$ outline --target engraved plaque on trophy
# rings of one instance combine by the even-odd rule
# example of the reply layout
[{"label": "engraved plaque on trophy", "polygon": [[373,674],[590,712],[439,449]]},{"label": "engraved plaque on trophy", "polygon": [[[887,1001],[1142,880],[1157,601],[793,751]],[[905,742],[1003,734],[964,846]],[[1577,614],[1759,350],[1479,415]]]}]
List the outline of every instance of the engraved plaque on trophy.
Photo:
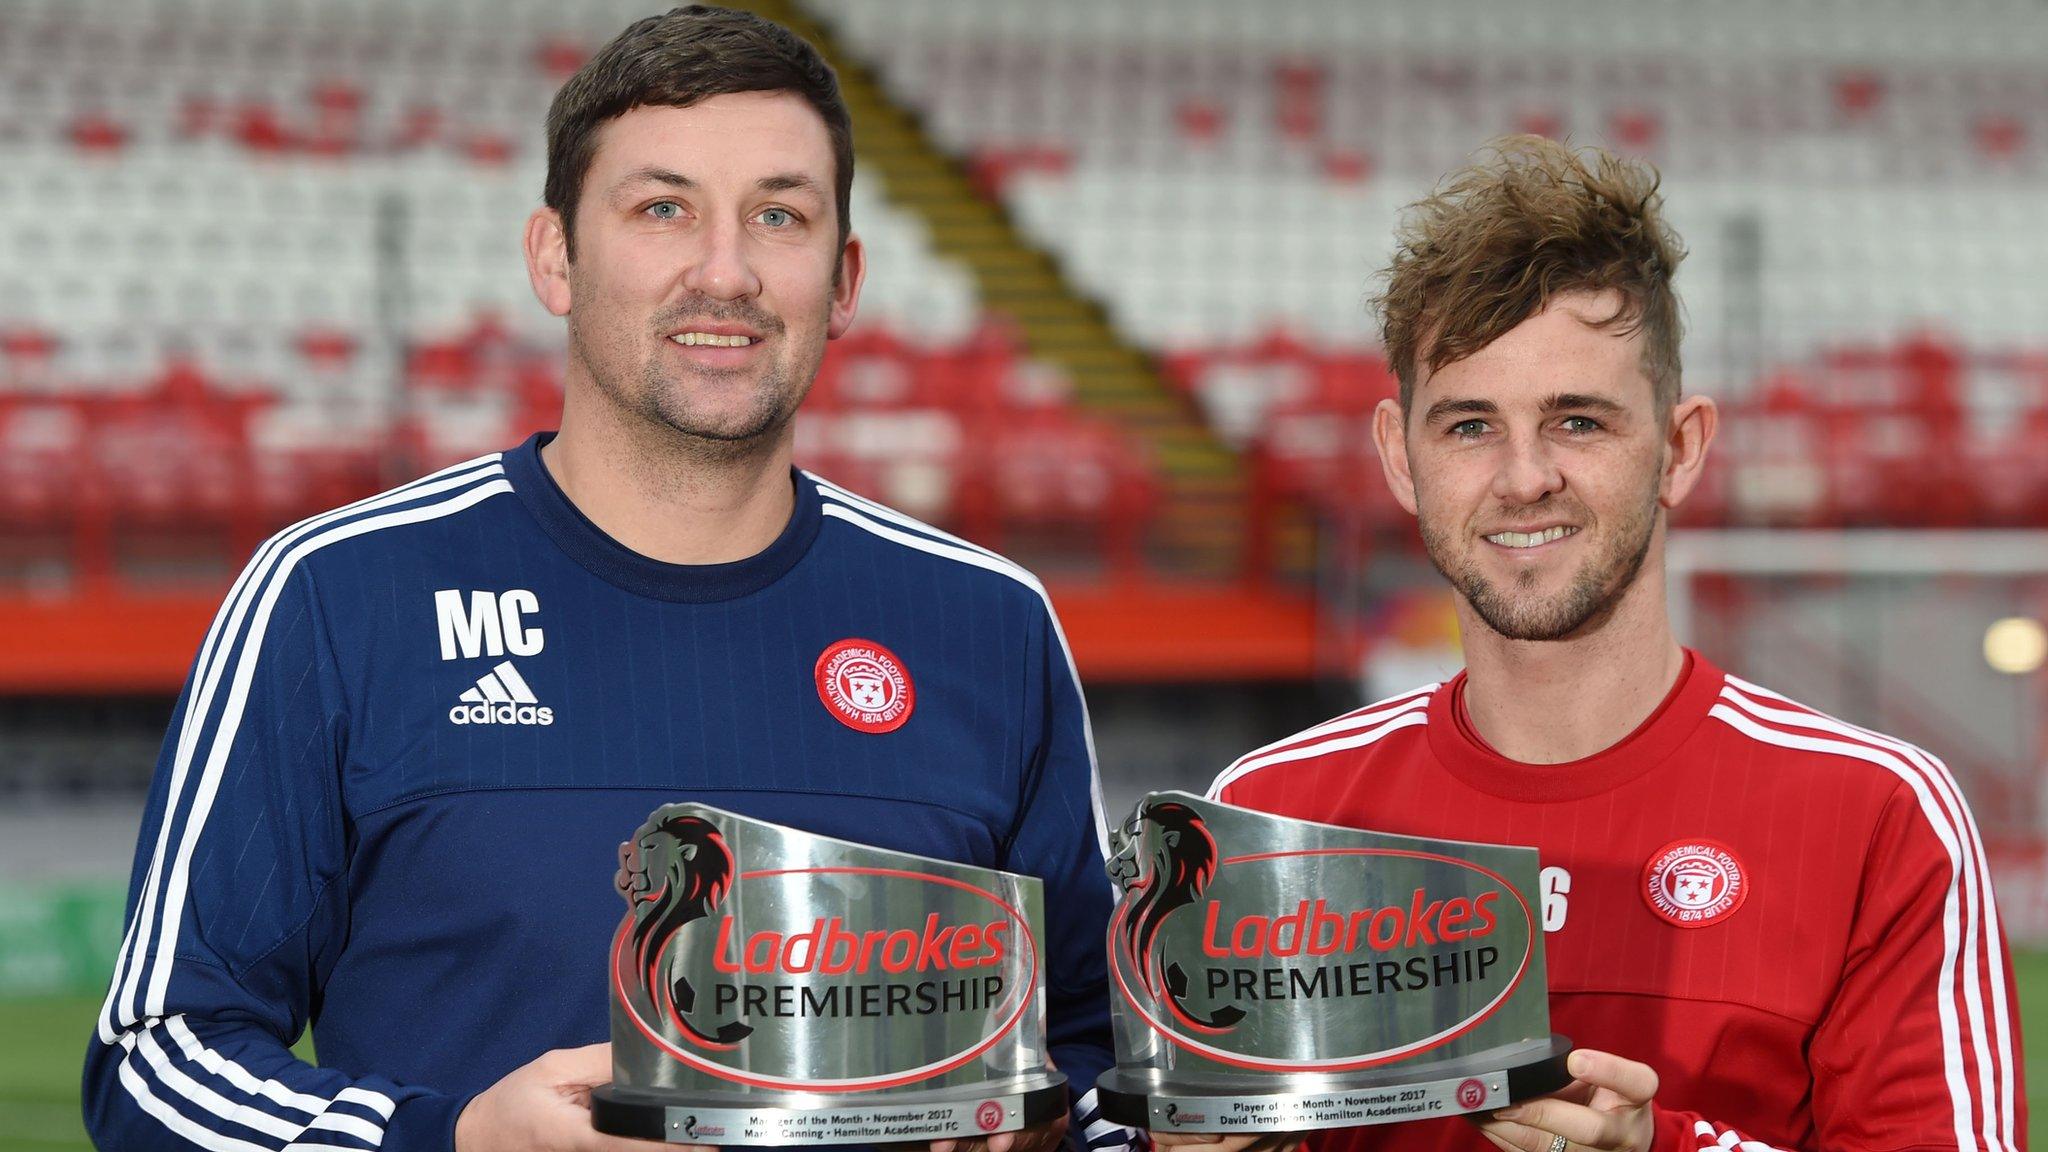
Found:
[{"label": "engraved plaque on trophy", "polygon": [[1052,1119],[1066,1109],[1066,1077],[1047,1066],[1043,1013],[1042,900],[1040,880],[821,837],[694,803],[658,809],[623,848],[616,882],[629,907],[612,943],[610,965],[614,1081],[593,1092],[593,1124],[600,1132],[683,1143],[761,1145],[915,1142],[1016,1130]]},{"label": "engraved plaque on trophy", "polygon": [[1195,1132],[1276,1132],[1380,1124],[1490,1110],[1565,1086],[1569,1041],[1549,1031],[1540,912],[1529,902],[1540,874],[1534,849],[1382,834],[1280,817],[1173,791],[1143,799],[1116,837],[1110,873],[1122,890],[1109,932],[1117,1064],[1096,1085],[1105,1117],[1134,1127]]}]

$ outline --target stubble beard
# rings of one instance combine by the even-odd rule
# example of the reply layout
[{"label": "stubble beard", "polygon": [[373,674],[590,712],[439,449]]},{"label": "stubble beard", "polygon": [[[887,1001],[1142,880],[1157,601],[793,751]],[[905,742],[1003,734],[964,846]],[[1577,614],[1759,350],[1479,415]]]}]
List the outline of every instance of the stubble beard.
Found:
[{"label": "stubble beard", "polygon": [[[720,422],[691,411],[684,385],[652,364],[645,370],[634,413],[646,423],[666,427],[686,453],[704,459],[735,459],[752,456],[776,442],[789,425],[809,386],[795,386],[784,363],[771,361],[751,395],[752,405],[737,417]],[[700,381],[725,385],[743,380],[743,372],[698,370],[690,374]]]},{"label": "stubble beard", "polygon": [[[605,364],[619,364],[634,352],[626,338],[610,339],[609,355],[597,356],[588,334],[572,323],[570,336],[573,352],[585,365],[591,380],[609,405],[642,427],[658,431],[676,455],[710,465],[756,457],[780,443],[814,380],[823,358],[822,338],[815,349],[795,348],[785,343],[777,349],[782,352],[757,369],[714,370],[664,367],[657,352],[640,363],[636,387],[621,386],[634,372],[606,370]],[[656,321],[655,333],[674,329],[687,320],[742,321],[770,338],[786,337],[788,328],[780,319],[761,310],[724,303],[699,301],[687,310]],[[750,390],[750,403],[737,415],[721,419],[695,409],[690,400],[693,382],[724,388],[742,384],[751,370],[762,373]]]},{"label": "stubble beard", "polygon": [[1453,535],[1425,520],[1420,527],[1426,551],[1433,565],[1464,598],[1486,626],[1506,639],[1522,641],[1553,641],[1569,638],[1590,624],[1607,618],[1639,577],[1654,538],[1657,504],[1654,489],[1617,527],[1606,547],[1582,565],[1562,592],[1548,597],[1535,594],[1536,572],[1517,574],[1512,587],[1503,587],[1481,574],[1469,554],[1462,556],[1455,550]]}]

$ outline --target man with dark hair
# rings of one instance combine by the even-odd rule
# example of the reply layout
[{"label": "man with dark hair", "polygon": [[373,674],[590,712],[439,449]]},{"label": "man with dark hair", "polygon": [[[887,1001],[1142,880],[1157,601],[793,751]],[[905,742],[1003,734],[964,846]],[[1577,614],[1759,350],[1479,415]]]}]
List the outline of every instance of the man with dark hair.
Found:
[{"label": "man with dark hair", "polygon": [[[133,872],[129,927],[86,1065],[85,1115],[101,1148],[339,1148],[476,1152],[648,1147],[592,1131],[588,1093],[611,1077],[605,954],[624,907],[612,887],[618,845],[660,804],[691,799],[846,840],[1041,876],[1050,917],[1043,947],[1049,1052],[1075,1088],[1074,1128],[1095,1148],[1121,1147],[1125,1132],[1096,1118],[1089,1090],[1110,1059],[1103,940],[1110,900],[1100,794],[1085,709],[1065,641],[1040,584],[1012,563],[791,467],[791,422],[832,340],[854,321],[865,255],[846,218],[854,153],[835,75],[804,41],[756,16],[696,6],[636,22],[563,86],[549,114],[547,194],[524,232],[532,289],[569,330],[561,429],[286,529],[260,550],[221,608],[182,695],[150,795]],[[1062,1139],[1068,1118],[963,1144],[996,1152],[1039,1152]],[[288,1045],[310,1023],[322,1066],[296,1061]]]},{"label": "man with dark hair", "polygon": [[720,95],[768,91],[787,92],[801,98],[824,123],[834,165],[831,187],[839,248],[844,248],[851,234],[850,203],[855,161],[851,122],[832,69],[811,45],[783,27],[746,13],[699,4],[637,21],[566,82],[553,100],[547,118],[548,168],[542,200],[561,220],[566,255],[574,258],[574,223],[586,176],[596,154],[601,131],[607,123],[640,106],[687,106]]},{"label": "man with dark hair", "polygon": [[1646,167],[1519,137],[1448,180],[1405,226],[1380,305],[1401,395],[1376,411],[1375,436],[1387,481],[1453,592],[1466,668],[1457,676],[1360,709],[1243,756],[1215,781],[1211,796],[1261,810],[1395,833],[1536,846],[1541,856],[1552,1027],[1575,1040],[1569,1089],[1478,1118],[1312,1134],[1312,1148],[1603,1150],[2015,1148],[2027,1130],[2011,972],[1976,827],[1948,769],[1926,751],[1819,713],[1719,670],[1675,639],[1664,596],[1667,518],[1698,483],[1717,422],[1712,401],[1679,395],[1678,314],[1670,279],[1680,253]]}]

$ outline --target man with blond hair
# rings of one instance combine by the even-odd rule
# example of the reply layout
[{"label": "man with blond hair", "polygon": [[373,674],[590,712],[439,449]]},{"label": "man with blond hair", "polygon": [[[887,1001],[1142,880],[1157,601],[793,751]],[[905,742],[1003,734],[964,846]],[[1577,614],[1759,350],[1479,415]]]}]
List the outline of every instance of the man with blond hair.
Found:
[{"label": "man with blond hair", "polygon": [[1216,780],[1211,796],[1266,811],[1394,833],[1532,845],[1540,851],[1552,1026],[1576,1042],[1566,1091],[1474,1118],[1310,1134],[1316,1149],[1681,1149],[2014,1149],[2025,1137],[2025,1106],[2011,972],[1976,826],[1949,770],[1925,750],[1827,716],[1720,670],[1675,638],[1666,603],[1664,557],[1668,518],[1698,484],[1719,419],[1711,399],[1680,396],[1679,307],[1670,281],[1682,250],[1662,216],[1656,173],[1639,164],[1528,137],[1507,139],[1414,208],[1378,301],[1400,398],[1381,403],[1373,426],[1386,480],[1454,594],[1466,669],[1452,678],[1365,707],[1243,756]]}]

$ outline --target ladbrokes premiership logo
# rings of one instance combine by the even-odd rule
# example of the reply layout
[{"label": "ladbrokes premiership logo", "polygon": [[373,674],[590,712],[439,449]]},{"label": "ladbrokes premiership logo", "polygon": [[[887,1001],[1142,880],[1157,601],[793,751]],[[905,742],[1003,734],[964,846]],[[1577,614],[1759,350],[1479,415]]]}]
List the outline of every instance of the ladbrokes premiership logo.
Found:
[{"label": "ladbrokes premiership logo", "polygon": [[[1373,1067],[1428,1051],[1471,1031],[1503,1005],[1533,961],[1535,933],[1530,908],[1514,886],[1479,864],[1453,856],[1395,847],[1330,847],[1231,854],[1197,806],[1156,798],[1142,805],[1115,838],[1111,875],[1125,891],[1110,928],[1114,976],[1124,1001],[1158,1035],[1191,1053],[1241,1068],[1288,1072],[1336,1072]],[[1469,1004],[1450,1019],[1441,1018],[1445,1003]],[[1381,1002],[1370,1010],[1349,1003],[1359,997]],[[1369,874],[1387,879],[1369,886],[1361,881]]]},{"label": "ladbrokes premiership logo", "polygon": [[590,1124],[600,1133],[763,1147],[917,1144],[1031,1128],[1067,1111],[1067,1079],[1048,1062],[1040,949],[1044,898],[1040,878],[836,839],[688,801],[656,808],[621,847],[615,884],[627,904],[608,957],[612,1080],[590,1091]]},{"label": "ladbrokes premiership logo", "polygon": [[1746,899],[1749,885],[1742,863],[1726,846],[1710,840],[1692,838],[1675,841],[1652,854],[1644,870],[1643,895],[1652,911],[1669,923],[1679,927],[1696,928],[1710,925],[1734,913]]},{"label": "ladbrokes premiership logo", "polygon": [[[666,1054],[718,1079],[759,1087],[801,1090],[865,1091],[916,1083],[970,1063],[1019,1026],[1037,985],[1037,946],[1024,913],[995,892],[962,879],[892,867],[836,866],[737,868],[723,832],[706,818],[672,805],[657,812],[633,842],[621,846],[621,867],[614,881],[630,906],[613,944],[614,995],[640,1036]],[[820,1028],[827,1028],[841,1046],[880,1059],[887,1036],[951,1035],[950,1050],[933,1052],[920,1041],[866,1074],[808,1080],[758,1071],[765,1051],[788,1051],[796,1060],[814,1044]],[[859,894],[858,906],[831,906],[818,896]]]},{"label": "ladbrokes premiership logo", "polygon": [[914,685],[900,661],[890,650],[871,641],[845,638],[826,648],[815,665],[815,676],[820,699],[837,720],[861,732],[883,733],[895,730],[907,721],[915,705]]},{"label": "ladbrokes premiership logo", "polygon": [[1570,1040],[1549,1031],[1541,931],[1529,901],[1542,869],[1533,848],[1398,835],[1263,812],[1183,792],[1146,795],[1113,837],[1109,875],[1122,890],[1108,929],[1116,1066],[1096,1079],[1097,1100],[1105,1120],[1155,1130],[1263,1134],[1395,1123],[1485,1111],[1568,1086]]}]

